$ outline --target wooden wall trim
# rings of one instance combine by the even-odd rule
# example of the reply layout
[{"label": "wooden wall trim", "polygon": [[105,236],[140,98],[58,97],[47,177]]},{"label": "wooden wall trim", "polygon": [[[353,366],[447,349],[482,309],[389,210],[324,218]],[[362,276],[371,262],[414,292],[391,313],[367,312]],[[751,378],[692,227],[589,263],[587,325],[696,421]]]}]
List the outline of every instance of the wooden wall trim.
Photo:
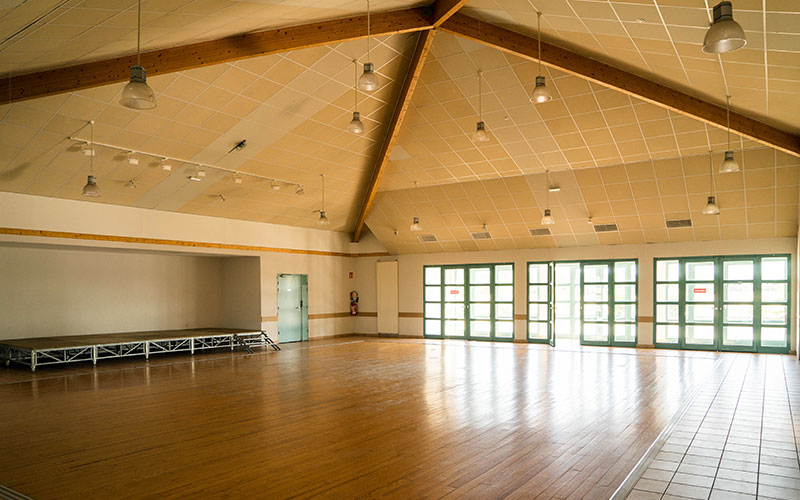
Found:
[{"label": "wooden wall trim", "polygon": [[109,235],[43,230],[16,228],[0,227],[0,234],[11,235],[69,239],[103,241],[137,244],[145,244],[200,248],[235,250],[272,253],[282,253],[355,258],[362,257],[374,257],[389,256],[389,252],[353,253],[270,247],[193,241]]},{"label": "wooden wall trim", "polygon": [[398,315],[401,318],[423,318],[424,314],[420,312],[399,312]]},{"label": "wooden wall trim", "polygon": [[361,316],[362,317],[377,317],[377,312],[365,312],[359,311],[357,317]]},{"label": "wooden wall trim", "polygon": [[[309,320],[330,319],[335,318],[352,317],[349,311],[345,312],[323,313],[308,314]],[[278,315],[273,316],[262,316],[261,319],[262,322],[278,322]]]},{"label": "wooden wall trim", "polygon": [[652,316],[639,316],[638,315],[637,320],[639,323],[653,323],[653,319],[654,320]]}]

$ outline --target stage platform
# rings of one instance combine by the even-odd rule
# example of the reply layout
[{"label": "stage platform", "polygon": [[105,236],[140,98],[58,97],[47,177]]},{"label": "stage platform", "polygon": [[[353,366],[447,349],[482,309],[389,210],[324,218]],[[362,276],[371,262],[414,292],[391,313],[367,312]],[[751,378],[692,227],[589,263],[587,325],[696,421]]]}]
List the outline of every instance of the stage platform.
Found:
[{"label": "stage platform", "polygon": [[103,359],[137,356],[148,358],[152,354],[175,352],[193,352],[200,350],[241,347],[249,352],[253,346],[269,346],[276,350],[280,350],[279,346],[263,331],[228,328],[203,328],[197,329],[134,332],[83,335],[0,340],[0,352],[7,365],[12,362],[29,366],[33,372],[38,366],[87,361],[96,364],[98,360]]}]

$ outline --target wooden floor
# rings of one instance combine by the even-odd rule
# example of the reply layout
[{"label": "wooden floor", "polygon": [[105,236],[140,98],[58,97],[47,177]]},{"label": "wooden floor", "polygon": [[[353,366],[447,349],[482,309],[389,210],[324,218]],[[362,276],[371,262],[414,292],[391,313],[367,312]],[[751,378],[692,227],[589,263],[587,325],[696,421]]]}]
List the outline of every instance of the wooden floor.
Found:
[{"label": "wooden floor", "polygon": [[96,367],[45,368],[33,375],[20,368],[0,368],[0,483],[36,499],[247,498],[334,498],[338,499],[411,498],[608,499],[683,402],[694,383],[703,380],[719,367],[716,353],[597,348],[551,350],[548,346],[451,341],[395,340],[353,337],[284,346],[283,352],[258,351],[253,355],[223,351],[201,355],[115,361]]}]

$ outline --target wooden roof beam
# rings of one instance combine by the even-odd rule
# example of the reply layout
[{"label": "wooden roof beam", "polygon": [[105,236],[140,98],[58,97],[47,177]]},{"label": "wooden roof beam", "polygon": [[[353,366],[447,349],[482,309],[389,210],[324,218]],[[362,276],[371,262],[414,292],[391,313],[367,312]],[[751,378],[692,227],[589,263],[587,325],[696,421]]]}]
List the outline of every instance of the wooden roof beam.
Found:
[{"label": "wooden roof beam", "polygon": [[456,13],[466,4],[467,0],[437,0],[433,6],[432,23],[434,28],[438,27],[446,21]]},{"label": "wooden roof beam", "polygon": [[[542,42],[542,63],[549,66],[682,114],[720,128],[726,128],[726,108],[706,101],[639,76],[548,43]],[[458,13],[456,13],[441,25],[440,29],[531,60],[537,60],[537,39]],[[800,137],[737,113],[730,112],[730,127],[733,132],[752,140],[796,156],[800,156]]]},{"label": "wooden roof beam", "polygon": [[352,241],[358,242],[364,226],[366,218],[374,201],[380,179],[384,169],[389,160],[389,157],[410,102],[435,34],[435,29],[421,32],[413,55],[393,114],[387,130],[387,134],[382,145],[361,205],[353,232]]}]

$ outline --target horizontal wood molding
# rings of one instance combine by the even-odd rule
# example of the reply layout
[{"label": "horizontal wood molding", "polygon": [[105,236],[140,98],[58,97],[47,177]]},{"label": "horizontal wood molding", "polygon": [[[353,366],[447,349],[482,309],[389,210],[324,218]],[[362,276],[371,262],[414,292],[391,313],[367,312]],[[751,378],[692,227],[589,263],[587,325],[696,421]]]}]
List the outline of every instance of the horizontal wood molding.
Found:
[{"label": "horizontal wood molding", "polygon": [[399,312],[397,317],[404,318],[423,318],[424,314],[420,312]]},{"label": "horizontal wood molding", "polygon": [[[362,15],[240,35],[141,53],[141,63],[148,75],[152,76],[265,55],[365,38],[367,34],[367,15]],[[0,104],[18,101],[127,81],[130,74],[130,66],[136,64],[136,54],[15,76],[0,79]],[[428,30],[432,27],[432,22],[425,7],[371,14],[370,23],[371,35],[376,36]]]},{"label": "horizontal wood molding", "polygon": [[527,319],[527,315],[525,314],[515,314],[514,317],[515,320],[525,320]]},{"label": "horizontal wood molding", "polygon": [[357,316],[368,317],[377,317],[377,312],[363,312],[359,311]]},{"label": "horizontal wood molding", "polygon": [[105,241],[136,244],[147,244],[199,248],[234,250],[274,253],[283,253],[355,258],[360,257],[377,257],[391,255],[387,252],[361,253],[331,252],[327,251],[293,249],[289,248],[268,247],[232,244],[164,239],[95,234],[15,228],[0,227],[0,234],[26,236],[83,240]]},{"label": "horizontal wood molding", "polygon": [[278,320],[277,314],[276,316],[262,316],[261,318],[261,322],[277,322]]},{"label": "horizontal wood molding", "polygon": [[638,316],[637,321],[641,323],[653,323],[653,317],[651,316]]},{"label": "horizontal wood molding", "polygon": [[[542,63],[560,70],[627,94],[720,128],[726,128],[726,108],[700,99],[637,75],[548,43],[541,42]],[[441,25],[440,29],[531,60],[537,60],[537,39],[480,20],[457,12]],[[730,127],[733,132],[758,142],[796,156],[800,156],[800,137],[737,113],[730,112]]]},{"label": "horizontal wood molding", "polygon": [[348,317],[352,316],[349,311],[345,312],[325,313],[309,314],[308,319],[310,320],[327,319]]}]

